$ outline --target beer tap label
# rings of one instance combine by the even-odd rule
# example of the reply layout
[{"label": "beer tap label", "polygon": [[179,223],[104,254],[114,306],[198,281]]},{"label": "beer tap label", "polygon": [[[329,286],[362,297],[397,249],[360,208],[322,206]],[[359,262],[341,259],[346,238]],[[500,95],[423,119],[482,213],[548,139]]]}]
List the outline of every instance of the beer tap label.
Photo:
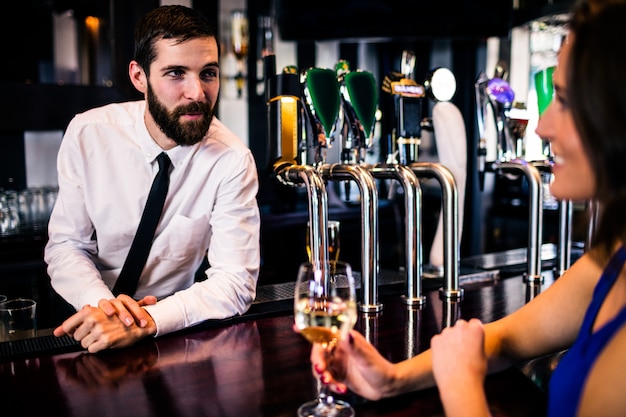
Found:
[{"label": "beer tap label", "polygon": [[397,95],[405,97],[414,97],[419,98],[425,96],[425,90],[424,86],[417,83],[413,80],[407,79],[405,78],[391,83],[391,93]]}]

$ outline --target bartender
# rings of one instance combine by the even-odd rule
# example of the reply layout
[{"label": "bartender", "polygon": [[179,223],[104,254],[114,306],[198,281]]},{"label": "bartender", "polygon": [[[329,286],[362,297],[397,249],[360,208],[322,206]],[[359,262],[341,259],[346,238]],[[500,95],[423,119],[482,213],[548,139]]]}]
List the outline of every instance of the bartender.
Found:
[{"label": "bartender", "polygon": [[[245,313],[254,301],[260,263],[259,233],[260,219],[257,200],[258,182],[256,166],[249,148],[214,116],[219,90],[219,47],[214,30],[199,11],[176,5],[158,7],[145,15],[136,28],[134,58],[128,66],[131,83],[143,96],[144,100],[106,105],[75,116],[66,130],[58,155],[59,194],[49,222],[49,238],[44,255],[53,288],[78,311],[53,331],[56,336],[71,335],[91,352],[128,346],[148,336],[158,336],[192,326],[208,319],[222,319]],[[209,261],[203,279],[195,280],[195,272],[204,261]],[[157,189],[161,190],[160,203],[152,201]],[[153,222],[156,230],[146,231],[144,225]]]}]

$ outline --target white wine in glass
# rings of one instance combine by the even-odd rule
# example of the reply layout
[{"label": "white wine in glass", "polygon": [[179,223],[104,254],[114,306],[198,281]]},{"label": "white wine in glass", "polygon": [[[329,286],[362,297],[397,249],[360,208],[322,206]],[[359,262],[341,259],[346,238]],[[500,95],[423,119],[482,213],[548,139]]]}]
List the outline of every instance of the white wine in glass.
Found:
[{"label": "white wine in glass", "polygon": [[[326,263],[313,262],[303,263],[299,269],[295,288],[294,305],[295,325],[300,332],[309,342],[322,344],[331,354],[338,340],[345,337],[355,324],[357,316],[355,283],[350,265],[344,262],[331,261]],[[319,417],[323,416],[344,417],[354,416],[354,410],[347,402],[335,399],[326,385],[322,383],[318,398],[299,406],[298,415],[302,417]]]}]

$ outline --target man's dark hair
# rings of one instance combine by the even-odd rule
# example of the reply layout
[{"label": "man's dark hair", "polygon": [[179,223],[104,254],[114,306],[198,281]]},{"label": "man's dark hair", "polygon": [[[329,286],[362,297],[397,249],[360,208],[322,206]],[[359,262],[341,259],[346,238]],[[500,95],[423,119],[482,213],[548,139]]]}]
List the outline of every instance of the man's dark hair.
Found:
[{"label": "man's dark hair", "polygon": [[[197,38],[210,37],[216,38],[216,31],[202,13],[194,9],[179,5],[169,5],[156,8],[146,14],[140,21],[135,30],[135,41],[134,58],[149,76],[150,64],[156,59],[155,42],[161,39],[174,39],[178,43]],[[217,46],[219,55],[219,41]]]}]

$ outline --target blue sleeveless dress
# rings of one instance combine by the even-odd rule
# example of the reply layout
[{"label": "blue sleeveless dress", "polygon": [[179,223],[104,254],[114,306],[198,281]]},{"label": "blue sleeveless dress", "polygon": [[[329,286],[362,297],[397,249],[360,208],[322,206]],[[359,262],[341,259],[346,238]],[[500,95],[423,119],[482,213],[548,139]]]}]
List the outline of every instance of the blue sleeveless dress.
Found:
[{"label": "blue sleeveless dress", "polygon": [[576,341],[562,358],[551,376],[549,385],[548,416],[555,417],[576,416],[584,385],[591,368],[607,343],[612,339],[614,335],[626,322],[626,307],[622,308],[619,314],[594,333],[592,333],[592,326],[600,308],[609,291],[615,282],[623,266],[626,262],[626,250],[623,245],[613,256],[604,271],[594,291],[593,298],[586,313],[582,326]]}]

